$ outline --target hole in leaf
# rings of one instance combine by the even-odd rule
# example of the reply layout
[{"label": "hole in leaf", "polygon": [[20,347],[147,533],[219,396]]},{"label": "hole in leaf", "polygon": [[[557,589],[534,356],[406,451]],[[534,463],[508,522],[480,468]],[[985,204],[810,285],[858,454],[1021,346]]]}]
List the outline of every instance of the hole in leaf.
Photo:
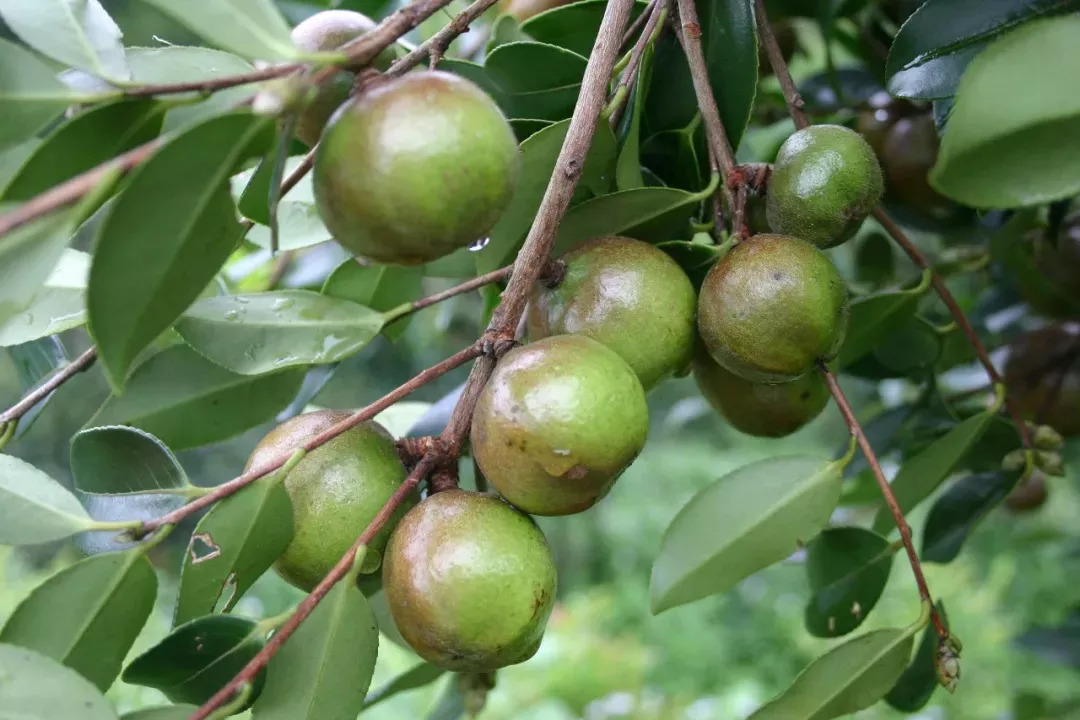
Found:
[{"label": "hole in leaf", "polygon": [[192,535],[189,547],[190,558],[193,565],[201,563],[217,557],[221,555],[221,549],[213,540],[212,536],[208,533],[198,533]]}]

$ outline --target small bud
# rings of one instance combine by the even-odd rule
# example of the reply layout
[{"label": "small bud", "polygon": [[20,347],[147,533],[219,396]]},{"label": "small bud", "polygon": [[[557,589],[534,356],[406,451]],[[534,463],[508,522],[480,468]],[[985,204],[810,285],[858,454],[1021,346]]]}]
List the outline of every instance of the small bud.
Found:
[{"label": "small bud", "polygon": [[1048,425],[1040,425],[1035,428],[1033,438],[1034,444],[1038,449],[1045,450],[1056,450],[1061,448],[1064,443],[1063,437],[1052,427]]},{"label": "small bud", "polygon": [[1040,450],[1035,453],[1035,464],[1048,475],[1059,477],[1064,476],[1064,466],[1060,454],[1056,452]]},{"label": "small bud", "polygon": [[255,96],[252,102],[252,109],[257,114],[276,116],[289,112],[298,112],[308,105],[317,91],[302,78],[295,75],[266,82]]},{"label": "small bud", "polygon": [[960,678],[961,670],[959,661],[961,646],[960,641],[950,636],[946,636],[939,643],[935,657],[935,667],[939,682],[949,693],[954,692]]},{"label": "small bud", "polygon": [[1025,451],[1021,449],[1017,449],[1007,454],[1003,459],[1001,465],[1002,469],[1008,472],[1013,472],[1018,471],[1024,468],[1026,464],[1026,458]]}]

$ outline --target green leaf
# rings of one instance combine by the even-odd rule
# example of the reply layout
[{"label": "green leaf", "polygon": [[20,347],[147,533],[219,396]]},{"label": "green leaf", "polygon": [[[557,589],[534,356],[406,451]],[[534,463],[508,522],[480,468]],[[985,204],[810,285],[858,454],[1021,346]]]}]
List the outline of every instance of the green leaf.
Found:
[{"label": "green leaf", "polygon": [[73,669],[105,692],[119,674],[122,663],[153,609],[157,588],[157,579],[142,547],[124,552],[103,553],[86,558],[48,578],[34,589],[18,606],[0,632],[0,642],[32,649]]},{"label": "green leaf", "polygon": [[924,562],[948,563],[955,559],[967,538],[983,518],[1003,501],[1019,480],[1019,473],[1000,471],[973,474],[958,481],[948,488],[936,501],[927,516],[922,539],[921,557]]},{"label": "green leaf", "polygon": [[384,326],[384,315],[355,303],[301,290],[287,290],[274,292],[206,298],[194,304],[176,326],[177,330],[194,349],[211,360],[235,372],[250,375],[265,373],[288,366],[333,363],[348,357],[366,346]]},{"label": "green leaf", "polygon": [[36,50],[62,63],[111,80],[125,81],[130,78],[121,41],[122,32],[98,0],[36,0],[30,3],[19,0],[0,0],[0,15],[14,34]]},{"label": "green leaf", "polygon": [[127,494],[179,489],[188,486],[187,476],[171,451],[156,437],[141,430],[122,426],[106,426],[85,429],[77,433],[71,441],[70,459],[75,488],[82,492],[98,494]]},{"label": "green leaf", "polygon": [[1006,269],[1009,280],[1029,303],[1041,308],[1052,308],[1063,317],[1075,312],[1080,312],[1080,298],[1072,296],[1068,289],[1048,281],[1036,263],[1031,243],[1025,241],[1030,230],[1042,229],[1037,209],[1031,208],[1018,211],[999,229],[991,236],[989,249],[991,260]]},{"label": "green leaf", "polygon": [[52,68],[33,53],[10,41],[0,38],[0,66],[6,70],[0,74],[0,103],[4,108],[4,118],[0,125],[0,150],[6,149],[24,141],[34,135],[73,103],[85,99],[87,95],[68,87],[56,77]]},{"label": "green leaf", "polygon": [[[952,95],[965,65],[995,37],[1034,17],[1080,7],[1076,0],[930,0],[920,6],[904,23],[893,40],[885,70],[889,91],[899,96],[932,99]],[[931,82],[937,86],[930,92],[916,88],[928,87]],[[959,72],[951,71],[959,64]]]},{"label": "green leaf", "polygon": [[199,707],[192,705],[185,704],[183,705],[173,705],[145,708],[128,713],[122,716],[119,720],[187,720],[190,716]]},{"label": "green leaf", "polygon": [[6,235],[0,245],[0,323],[5,323],[16,316],[32,303],[34,297],[57,265],[69,241],[78,221],[75,210],[61,210],[30,222]]},{"label": "green leaf", "polygon": [[200,521],[193,532],[183,561],[177,602],[173,620],[174,625],[180,625],[200,616],[213,612],[223,594],[228,593],[221,611],[227,612],[284,551],[292,537],[292,506],[287,493],[278,478],[273,476],[257,481],[215,505]]},{"label": "green leaf", "polygon": [[[570,116],[577,98],[587,61],[585,57],[557,46],[534,42],[515,42],[498,46],[488,55],[484,67],[487,76],[500,92],[495,97],[509,118],[520,118],[561,120]],[[537,68],[543,68],[543,72],[537,72]]]},{"label": "green leaf", "polygon": [[924,271],[921,282],[913,289],[882,292],[858,298],[851,302],[848,330],[836,361],[837,366],[842,368],[870,353],[880,342],[894,332],[896,327],[907,321],[914,315],[919,301],[929,288],[931,275],[930,271]]},{"label": "green leaf", "polygon": [[426,720],[460,720],[466,716],[466,701],[462,686],[463,675],[455,674],[448,679],[430,712],[426,716]]},{"label": "green leaf", "polygon": [[520,29],[517,19],[512,14],[503,14],[496,18],[491,27],[490,39],[487,46],[488,53],[494,48],[506,43],[522,41],[529,41],[532,39]]},{"label": "green leaf", "polygon": [[91,257],[85,253],[70,249],[64,249],[57,264],[41,288],[34,295],[29,305],[21,312],[0,323],[0,346],[13,346],[29,342],[81,326],[86,322],[85,292]]},{"label": "green leaf", "polygon": [[[891,485],[901,510],[906,513],[931,494],[976,444],[997,414],[998,408],[992,408],[966,419],[911,458],[906,458]],[[880,507],[872,526],[877,533],[888,533],[894,526],[894,521],[887,507]]]},{"label": "green leaf", "polygon": [[783,693],[750,716],[749,720],[825,720],[854,713],[875,703],[887,693],[904,670],[911,653],[913,630],[884,629],[870,632],[839,645],[807,666]]},{"label": "green leaf", "polygon": [[813,457],[788,456],[755,462],[729,473],[697,494],[681,509],[665,532],[658,557],[653,564],[651,582],[651,603],[654,614],[727,590],[749,575],[789,556],[813,538],[826,524],[838,501],[842,480],[842,462],[825,463]]},{"label": "green leaf", "polygon": [[[606,6],[606,0],[587,0],[552,8],[529,18],[521,26],[521,30],[536,41],[561,47],[585,57],[590,55],[599,30]],[[631,22],[640,15],[645,6],[644,2],[635,2],[631,12]]]},{"label": "green leaf", "polygon": [[422,662],[397,676],[368,696],[364,702],[363,709],[366,710],[398,694],[422,687],[433,682],[442,676],[446,671],[442,668],[427,662]]},{"label": "green leaf", "polygon": [[844,368],[845,373],[874,380],[923,375],[932,368],[941,356],[943,345],[942,337],[932,324],[917,316],[912,316],[900,324],[892,327],[891,332],[881,339],[871,353]]},{"label": "green leaf", "polygon": [[[230,615],[213,615],[194,620],[176,628],[156,645],[133,660],[125,669],[122,675],[124,682],[159,689],[171,702],[201,705],[231,680],[264,645],[263,633],[254,620]],[[263,668],[253,681],[251,700],[255,699],[262,688],[266,674]]]},{"label": "green leaf", "polygon": [[135,357],[179,317],[209,284],[239,241],[243,230],[227,188],[228,177],[244,159],[261,154],[273,137],[272,121],[244,110],[204,121],[174,138],[137,170],[103,222],[95,248],[88,291],[89,322],[106,375],[114,389],[120,391]]},{"label": "green leaf", "polygon": [[[146,47],[127,48],[128,63],[132,71],[134,83],[143,84],[163,84],[183,82],[193,82],[252,72],[255,68],[244,59],[223,51],[207,48],[169,45],[164,47]],[[181,104],[167,111],[164,122],[164,131],[168,132],[184,126],[228,111],[254,95],[259,85],[242,85],[217,91],[200,102],[192,104]],[[179,99],[195,99],[196,95],[192,93],[173,96]]]},{"label": "green leaf", "polygon": [[153,139],[159,134],[164,108],[156,102],[143,100],[131,100],[96,106],[80,113],[54,130],[34,152],[3,191],[2,199],[6,202],[27,200],[52,187]]},{"label": "green leaf", "polygon": [[31,465],[15,457],[0,454],[0,544],[11,545],[37,544],[60,539],[87,529],[93,522],[77,499],[55,480]]},{"label": "green leaf", "polygon": [[[279,250],[296,250],[330,240],[332,236],[323,223],[317,211],[314,198],[311,177],[309,172],[279,202],[277,215],[279,228]],[[249,170],[234,176],[233,181],[233,193],[239,197],[240,212],[259,223],[248,232],[246,238],[262,248],[270,248],[269,216],[259,217],[252,207],[245,207],[245,200],[252,191],[247,189],[255,174],[256,170]],[[299,165],[303,158],[296,157],[287,159],[285,170],[287,174],[293,172]],[[253,203],[261,203],[261,212],[266,212],[267,193],[265,188],[258,199],[252,197]]]},{"label": "green leaf", "polygon": [[[351,258],[338,266],[327,279],[321,291],[324,295],[353,302],[381,312],[387,311],[420,298],[423,274],[422,268],[416,267],[377,265],[362,266]],[[392,340],[398,339],[408,326],[411,316],[405,316],[383,328],[382,333]]]},{"label": "green leaf", "polygon": [[[19,395],[25,394],[35,387],[49,375],[67,366],[69,360],[62,344],[56,337],[46,337],[3,350],[14,369],[17,390]],[[27,432],[41,412],[55,395],[54,390],[21,417],[14,436],[15,440]]]},{"label": "green leaf", "polygon": [[703,185],[705,179],[706,165],[702,162],[708,154],[704,144],[704,136],[698,119],[685,128],[660,132],[647,137],[641,145],[640,151],[642,164],[661,179],[665,185],[689,191],[695,191]]},{"label": "green leaf", "polygon": [[31,137],[20,143],[4,150],[0,150],[0,187],[5,187],[42,142],[41,138]]},{"label": "green leaf", "polygon": [[836,527],[824,529],[807,547],[806,566],[809,584],[813,594],[806,607],[805,621],[808,632],[818,637],[837,637],[847,634],[860,626],[878,601],[889,578],[894,551],[884,537],[859,527]]},{"label": "green leaf", "polygon": [[254,720],[354,720],[364,706],[365,696],[371,680],[378,652],[379,631],[367,601],[353,581],[338,582],[268,665],[268,687],[253,708]]},{"label": "green leaf", "polygon": [[116,720],[117,716],[109,703],[97,689],[81,676],[39,653],[16,646],[0,644],[0,675],[4,680],[0,685],[0,707],[14,709],[19,714],[9,716],[16,720],[56,720],[60,718],[77,718],[81,720]]},{"label": "green leaf", "polygon": [[[532,224],[554,170],[569,124],[569,119],[546,127],[519,144],[521,168],[517,185],[509,205],[491,231],[489,245],[475,254],[476,272],[481,275],[509,264]],[[612,173],[616,152],[615,138],[607,123],[599,123],[579,181],[579,189],[601,184],[603,177]]]},{"label": "green leaf", "polygon": [[[935,665],[935,658],[940,640],[934,624],[930,623],[924,631],[922,639],[911,662],[886,696],[885,701],[891,706],[903,712],[913,713],[925,706],[940,683]],[[936,604],[938,613],[947,625],[947,617],[943,603],[939,600]]]},{"label": "green leaf", "polygon": [[218,442],[274,419],[295,397],[305,374],[299,370],[289,370],[257,376],[236,374],[204,358],[187,345],[179,344],[157,353],[135,369],[130,378],[126,394],[110,396],[90,421],[90,425],[129,425],[150,432],[172,448],[186,449]]},{"label": "green leaf", "polygon": [[[1080,68],[1080,43],[1075,42],[1080,30],[1080,15],[1072,15],[1033,21],[999,39],[973,61],[960,84],[937,161],[929,176],[933,186],[948,197],[974,207],[1013,207],[1034,205],[1065,198],[1080,192],[1080,72],[1047,72],[1047,68]],[[1000,103],[1002,97],[1010,98],[1008,103]]]},{"label": "green leaf", "polygon": [[708,243],[681,241],[668,241],[657,244],[657,248],[663,251],[678,263],[694,284],[695,289],[699,289],[708,271],[718,259],[720,255],[718,246]]},{"label": "green leaf", "polygon": [[142,0],[175,19],[212,44],[245,57],[265,60],[294,57],[296,50],[291,41],[289,26],[271,0],[201,0],[197,2],[176,2],[172,0]]},{"label": "green leaf", "polygon": [[641,59],[637,78],[632,88],[623,120],[626,125],[626,130],[616,164],[616,186],[620,191],[642,187],[646,184],[642,173],[640,152],[641,134],[641,122],[646,90],[649,86],[651,74],[652,48],[647,48]]}]

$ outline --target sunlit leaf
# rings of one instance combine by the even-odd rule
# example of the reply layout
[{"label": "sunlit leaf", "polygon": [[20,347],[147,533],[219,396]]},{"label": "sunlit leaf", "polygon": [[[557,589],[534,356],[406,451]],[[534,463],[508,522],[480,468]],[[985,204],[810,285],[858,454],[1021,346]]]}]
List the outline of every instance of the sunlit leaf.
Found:
[{"label": "sunlit leaf", "polygon": [[[362,266],[354,260],[347,260],[328,277],[321,291],[325,295],[350,301],[381,312],[389,311],[401,305],[420,298],[423,269],[416,267],[383,265]],[[387,325],[383,330],[383,334],[392,339],[398,339],[407,327],[412,316],[407,316]]]},{"label": "sunlit leaf", "polygon": [[289,26],[271,0],[201,0],[197,2],[176,2],[172,0],[142,0],[172,17],[211,43],[241,56],[266,60],[293,56],[296,51],[291,41]]},{"label": "sunlit leaf", "polygon": [[75,497],[56,481],[28,463],[9,455],[0,454],[0,544],[11,545],[37,544],[63,538],[86,529],[91,525],[92,520]]},{"label": "sunlit leaf", "polygon": [[18,714],[10,716],[19,720],[56,720],[60,718],[78,718],[82,720],[117,720],[117,715],[103,695],[88,681],[75,672],[33,650],[0,643],[0,676],[4,680],[0,685],[0,708],[17,710]]},{"label": "sunlit leaf", "polygon": [[91,257],[85,253],[67,248],[63,250],[58,262],[44,283],[24,310],[0,324],[0,346],[13,346],[29,342],[81,326],[86,322],[85,293]]},{"label": "sunlit leaf", "polygon": [[12,32],[36,50],[62,63],[109,79],[123,81],[129,79],[130,73],[126,65],[121,30],[97,0],[35,0],[31,3],[20,0],[0,0],[0,15]]}]

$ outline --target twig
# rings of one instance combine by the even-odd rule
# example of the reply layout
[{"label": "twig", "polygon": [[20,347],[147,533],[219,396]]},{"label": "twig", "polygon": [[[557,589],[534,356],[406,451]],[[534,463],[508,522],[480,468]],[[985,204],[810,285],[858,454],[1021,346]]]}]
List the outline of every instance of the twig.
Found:
[{"label": "twig", "polygon": [[755,0],[755,12],[759,39],[782,90],[789,112],[797,128],[801,129],[807,126],[809,122],[803,109],[805,104],[794,83],[768,18],[764,0]]},{"label": "twig", "polygon": [[388,77],[398,77],[422,61],[425,56],[431,56],[431,67],[435,67],[453,40],[460,35],[468,31],[470,24],[478,18],[498,0],[475,0],[438,32],[406,55],[393,63],[384,74]]},{"label": "twig", "polygon": [[[428,368],[391,392],[324,431],[310,438],[299,447],[309,452],[357,425],[368,420],[422,386],[450,371],[480,356],[482,351],[478,342],[435,365]],[[298,448],[292,448],[273,459],[255,467],[230,481],[217,486],[212,491],[169,513],[143,523],[138,534],[143,536],[165,525],[174,525],[186,517],[230,495],[284,465]]]},{"label": "twig", "polygon": [[91,366],[97,358],[96,348],[93,346],[14,405],[0,414],[0,423],[4,423],[17,420],[51,393],[73,377]]},{"label": "twig", "polygon": [[637,36],[643,25],[651,15],[655,6],[660,0],[650,0],[642,12],[630,25],[624,34],[620,46],[620,50],[628,45]]},{"label": "twig", "polygon": [[835,377],[824,363],[819,363],[819,369],[837,406],[840,410],[849,429],[859,445],[877,481],[889,509],[897,525],[922,601],[932,608],[931,617],[940,638],[947,638],[949,634],[933,603],[917,553],[914,547],[910,528],[883,472],[873,449]]},{"label": "twig", "polygon": [[295,250],[289,250],[281,253],[277,258],[273,268],[265,286],[267,291],[273,291],[284,277],[290,266],[294,258],[295,254]]},{"label": "twig", "polygon": [[745,183],[740,183],[737,187],[735,192],[733,218],[732,221],[732,235],[741,241],[748,238],[750,234],[747,219],[746,208],[748,196],[748,189]]},{"label": "twig", "polygon": [[451,297],[466,293],[488,285],[506,280],[512,272],[514,266],[510,265],[476,277],[447,289],[419,299],[408,304],[408,310],[401,314],[408,314],[441,302]]},{"label": "twig", "polygon": [[241,85],[256,83],[288,75],[303,69],[305,65],[298,63],[291,63],[268,67],[260,70],[204,80],[174,83],[142,85],[126,88],[122,92],[123,96],[132,98],[191,92],[207,94]]},{"label": "twig", "polygon": [[630,87],[636,80],[646,48],[655,43],[663,29],[667,14],[668,0],[656,0],[642,16],[647,16],[647,20],[636,43],[632,49],[628,63],[622,74],[613,94],[614,98],[614,108],[609,104],[610,111],[609,118],[610,123],[613,127],[617,125],[625,109]]}]

